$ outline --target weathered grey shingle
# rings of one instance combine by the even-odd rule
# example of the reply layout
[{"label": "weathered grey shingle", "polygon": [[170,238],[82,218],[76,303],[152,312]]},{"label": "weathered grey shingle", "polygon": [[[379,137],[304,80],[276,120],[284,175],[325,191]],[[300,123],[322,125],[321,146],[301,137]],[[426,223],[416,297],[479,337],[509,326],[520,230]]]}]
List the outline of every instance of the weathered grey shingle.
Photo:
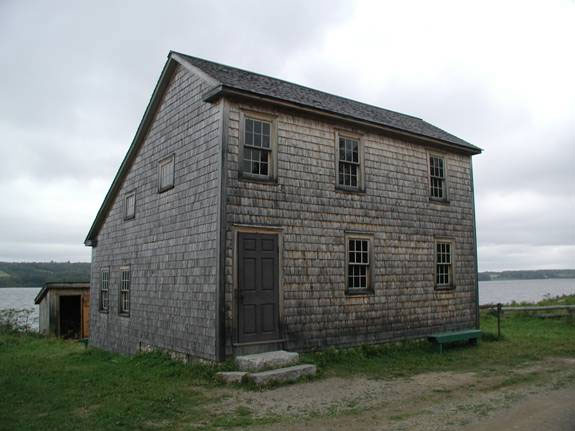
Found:
[{"label": "weathered grey shingle", "polygon": [[181,57],[225,86],[267,97],[283,100],[328,112],[353,118],[439,140],[460,146],[478,152],[482,151],[479,148],[419,118],[377,107],[320,91],[278,79],[209,61],[183,54],[177,53]]}]

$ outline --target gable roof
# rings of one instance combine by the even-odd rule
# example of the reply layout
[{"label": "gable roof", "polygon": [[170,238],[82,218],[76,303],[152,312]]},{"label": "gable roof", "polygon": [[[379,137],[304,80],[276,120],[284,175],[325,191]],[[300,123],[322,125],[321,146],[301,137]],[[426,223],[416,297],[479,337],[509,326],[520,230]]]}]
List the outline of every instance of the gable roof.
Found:
[{"label": "gable roof", "polygon": [[180,65],[196,74],[212,87],[204,96],[205,102],[211,102],[222,96],[231,95],[252,96],[275,103],[283,103],[318,113],[367,124],[433,143],[446,145],[470,154],[480,154],[481,149],[418,118],[363,103],[271,77],[171,51],[169,55],[130,147],[108,191],[84,242],[88,246],[96,246],[96,238],[111,206],[143,142],[165,90],[177,65]]},{"label": "gable roof", "polygon": [[475,154],[480,153],[481,149],[419,118],[363,103],[271,77],[179,53],[171,52],[178,60],[187,62],[219,82],[221,88],[215,87],[212,96],[224,87],[270,98],[289,102],[321,111],[335,114],[418,135],[458,146]]}]

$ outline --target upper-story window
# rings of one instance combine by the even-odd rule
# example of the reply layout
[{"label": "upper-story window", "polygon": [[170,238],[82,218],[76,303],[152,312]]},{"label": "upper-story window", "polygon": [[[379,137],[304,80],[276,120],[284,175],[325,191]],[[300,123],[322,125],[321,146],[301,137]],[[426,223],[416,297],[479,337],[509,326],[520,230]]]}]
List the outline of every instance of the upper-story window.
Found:
[{"label": "upper-story window", "polygon": [[240,132],[241,140],[241,148],[240,173],[242,177],[258,180],[273,180],[275,177],[275,136],[276,130],[274,117],[263,114],[247,113],[242,112],[241,119],[241,128]]},{"label": "upper-story window", "polygon": [[135,213],[136,195],[135,191],[133,191],[126,194],[125,200],[124,219],[127,220],[135,218]]},{"label": "upper-story window", "polygon": [[430,182],[430,197],[434,199],[443,200],[447,200],[446,175],[445,162],[443,158],[433,155],[429,156]]},{"label": "upper-story window", "polygon": [[362,142],[358,137],[344,135],[337,133],[336,138],[337,170],[337,188],[354,191],[363,191],[364,185],[362,167],[363,163]]},{"label": "upper-story window", "polygon": [[164,159],[159,162],[158,177],[158,189],[160,193],[170,189],[174,187],[175,165],[175,157],[176,156],[172,155]]},{"label": "upper-story window", "polygon": [[109,279],[110,273],[108,268],[106,268],[101,270],[100,287],[100,311],[105,312],[109,311]]},{"label": "upper-story window", "polygon": [[454,283],[453,268],[453,247],[451,241],[443,240],[439,240],[435,242],[435,259],[436,263],[435,274],[435,284],[437,289],[447,289],[455,287]]}]

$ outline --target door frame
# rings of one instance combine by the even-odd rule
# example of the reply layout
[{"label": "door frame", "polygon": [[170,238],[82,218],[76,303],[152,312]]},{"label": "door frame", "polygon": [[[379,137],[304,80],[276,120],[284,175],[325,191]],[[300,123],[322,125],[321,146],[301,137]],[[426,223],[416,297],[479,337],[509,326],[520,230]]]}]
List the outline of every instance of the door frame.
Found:
[{"label": "door frame", "polygon": [[[283,243],[283,227],[274,226],[242,225],[236,224],[231,226],[233,237],[232,253],[233,257],[232,276],[232,343],[234,346],[241,345],[260,344],[277,342],[283,340]],[[239,233],[254,233],[272,235],[277,236],[278,254],[278,310],[279,340],[269,340],[258,342],[239,343],[239,292],[238,263],[239,255],[238,251],[239,243]]]}]

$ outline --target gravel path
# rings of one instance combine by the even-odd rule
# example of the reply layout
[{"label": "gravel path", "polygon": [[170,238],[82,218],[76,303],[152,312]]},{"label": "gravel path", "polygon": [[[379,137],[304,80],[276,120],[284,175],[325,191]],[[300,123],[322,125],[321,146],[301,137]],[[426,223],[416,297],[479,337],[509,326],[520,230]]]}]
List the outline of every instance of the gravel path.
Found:
[{"label": "gravel path", "polygon": [[307,430],[320,431],[355,430],[360,431],[383,430],[398,431],[505,431],[510,430],[541,431],[575,431],[575,359],[552,359],[505,373],[499,371],[483,372],[481,376],[475,373],[424,373],[409,379],[378,380],[363,378],[332,378],[260,392],[248,392],[230,389],[223,390],[222,395],[227,399],[219,404],[225,411],[241,407],[250,409],[257,416],[280,416],[281,420],[278,424],[251,428],[255,430],[286,431]]}]

